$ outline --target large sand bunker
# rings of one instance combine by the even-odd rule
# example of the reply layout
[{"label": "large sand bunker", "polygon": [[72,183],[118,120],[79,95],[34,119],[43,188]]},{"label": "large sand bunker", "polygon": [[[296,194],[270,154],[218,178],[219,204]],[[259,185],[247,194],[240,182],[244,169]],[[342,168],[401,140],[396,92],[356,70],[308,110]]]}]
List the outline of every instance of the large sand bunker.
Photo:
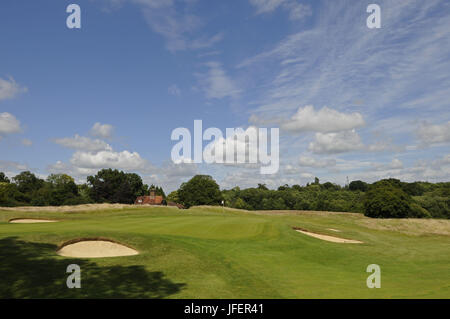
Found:
[{"label": "large sand bunker", "polygon": [[140,253],[136,250],[126,246],[107,239],[79,239],[70,241],[64,244],[58,249],[57,254],[63,256],[67,257],[90,258],[108,257],[129,256],[136,255]]},{"label": "large sand bunker", "polygon": [[9,223],[48,223],[57,222],[56,220],[40,219],[22,218],[17,218],[9,220]]},{"label": "large sand bunker", "polygon": [[357,240],[353,240],[336,237],[332,236],[314,233],[298,228],[294,228],[296,231],[309,236],[323,240],[331,242],[340,243],[364,243],[362,242]]}]

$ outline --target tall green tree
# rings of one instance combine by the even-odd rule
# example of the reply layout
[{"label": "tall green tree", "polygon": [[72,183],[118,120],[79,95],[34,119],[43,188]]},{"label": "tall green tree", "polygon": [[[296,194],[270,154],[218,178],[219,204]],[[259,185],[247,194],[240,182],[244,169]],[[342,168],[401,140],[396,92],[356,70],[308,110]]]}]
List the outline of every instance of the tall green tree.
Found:
[{"label": "tall green tree", "polygon": [[8,177],[2,172],[0,172],[0,183],[10,183],[10,181]]},{"label": "tall green tree", "polygon": [[207,175],[197,175],[188,181],[182,184],[177,192],[180,200],[183,205],[188,208],[188,207],[196,205],[218,205],[221,203],[222,197],[219,186],[216,182],[211,176]]},{"label": "tall green tree", "polygon": [[69,203],[77,203],[76,199],[79,197],[78,188],[73,178],[66,174],[51,174],[47,179],[47,181],[50,193],[50,205],[61,205]]},{"label": "tall green tree", "polygon": [[365,215],[369,217],[380,218],[402,218],[409,217],[412,212],[410,205],[412,202],[410,196],[405,193],[400,187],[393,186],[397,184],[389,182],[378,183],[371,186],[370,190],[366,193],[366,197],[364,203]]},{"label": "tall green tree", "polygon": [[37,177],[32,173],[29,171],[24,171],[12,178],[14,182],[17,186],[19,191],[25,194],[30,194],[34,191],[36,191],[42,187],[44,186],[44,180],[41,179]]},{"label": "tall green tree", "polygon": [[368,187],[368,184],[360,180],[358,180],[350,182],[349,186],[349,190],[352,191],[360,191],[364,192],[367,191]]},{"label": "tall green tree", "polygon": [[178,195],[178,191],[172,191],[172,192],[168,194],[166,199],[167,199],[168,202],[180,203],[180,200]]},{"label": "tall green tree", "polygon": [[122,203],[129,204],[133,203],[135,201],[136,197],[144,195],[145,191],[141,177],[134,173],[125,173],[116,169],[102,169],[94,176],[88,176],[87,180],[90,188],[90,197],[96,202]]}]

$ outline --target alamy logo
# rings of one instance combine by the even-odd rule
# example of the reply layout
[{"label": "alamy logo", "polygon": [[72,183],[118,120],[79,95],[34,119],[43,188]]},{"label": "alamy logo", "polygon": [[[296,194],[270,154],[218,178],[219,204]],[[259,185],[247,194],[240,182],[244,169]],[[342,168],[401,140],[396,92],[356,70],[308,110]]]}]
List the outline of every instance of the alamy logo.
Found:
[{"label": "alamy logo", "polygon": [[81,27],[81,9],[79,5],[75,4],[71,4],[67,6],[66,11],[66,12],[71,14],[66,18],[66,24],[69,29],[75,29],[73,28],[80,29]]},{"label": "alamy logo", "polygon": [[[226,138],[220,129],[214,127],[206,129],[203,133],[202,120],[194,120],[193,159],[190,152],[192,147],[191,138],[191,134],[188,128],[177,128],[172,131],[171,139],[179,142],[173,146],[171,153],[172,161],[177,164],[184,163],[231,164],[260,164],[260,174],[274,174],[278,172],[279,166],[279,128],[270,128],[270,155],[268,151],[269,137],[268,128],[257,128],[252,126],[244,130],[241,128],[226,128]],[[212,141],[203,148],[203,141]]]},{"label": "alamy logo", "polygon": [[375,264],[371,264],[367,266],[366,272],[371,272],[373,273],[367,277],[366,283],[368,288],[381,288],[381,270],[379,265]]},{"label": "alamy logo", "polygon": [[379,5],[377,4],[369,4],[366,10],[368,14],[369,12],[370,14],[366,21],[367,27],[371,29],[377,28],[377,29],[381,28],[381,9]]},{"label": "alamy logo", "polygon": [[71,273],[68,277],[66,281],[66,284],[69,289],[76,288],[81,288],[81,270],[79,265],[75,264],[71,264],[66,268],[66,273]]}]

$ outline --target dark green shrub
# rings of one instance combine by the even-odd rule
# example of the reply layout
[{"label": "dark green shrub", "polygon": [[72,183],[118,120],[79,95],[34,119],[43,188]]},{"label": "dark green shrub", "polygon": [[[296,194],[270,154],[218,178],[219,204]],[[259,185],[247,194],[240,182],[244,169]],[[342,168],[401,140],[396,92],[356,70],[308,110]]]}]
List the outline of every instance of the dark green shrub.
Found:
[{"label": "dark green shrub", "polygon": [[389,183],[381,183],[370,188],[370,190],[366,193],[366,197],[364,203],[365,215],[369,217],[378,218],[407,218],[410,214],[410,205],[411,199],[405,192]]}]

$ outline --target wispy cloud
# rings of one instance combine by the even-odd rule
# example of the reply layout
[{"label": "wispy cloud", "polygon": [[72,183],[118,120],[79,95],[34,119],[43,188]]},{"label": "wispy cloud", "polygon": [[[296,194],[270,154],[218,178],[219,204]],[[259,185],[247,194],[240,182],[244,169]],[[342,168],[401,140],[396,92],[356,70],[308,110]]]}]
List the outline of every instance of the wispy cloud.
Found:
[{"label": "wispy cloud", "polygon": [[288,36],[271,49],[244,60],[237,66],[249,72],[259,64],[264,64],[266,69],[265,78],[271,79],[267,89],[254,103],[259,105],[253,112],[263,112],[270,116],[281,111],[296,109],[301,105],[313,104],[319,107],[327,105],[340,110],[348,109],[357,100],[365,100],[364,113],[372,119],[386,118],[402,109],[413,108],[417,114],[427,114],[445,106],[450,94],[448,90],[450,83],[449,71],[450,38],[448,30],[450,23],[450,15],[443,13],[448,12],[450,4],[444,1],[432,0],[426,2],[420,1],[399,2],[381,1],[383,25],[381,29],[373,30],[367,28],[365,21],[367,17],[364,4],[360,1],[349,7],[345,1],[327,2],[317,14],[317,21],[313,27]]},{"label": "wispy cloud", "polygon": [[263,14],[272,12],[277,9],[281,7],[282,8],[289,13],[289,20],[299,20],[303,18],[312,14],[311,6],[303,4],[299,1],[295,0],[249,0],[252,5],[256,7],[257,11],[257,14]]},{"label": "wispy cloud", "polygon": [[200,85],[201,90],[205,93],[206,97],[210,99],[219,99],[227,97],[236,97],[241,91],[234,82],[227,74],[223,68],[221,63],[214,61],[205,63],[205,66],[209,69],[205,72],[196,74]]},{"label": "wispy cloud", "polygon": [[187,50],[195,50],[209,48],[222,40],[223,36],[221,32],[210,34],[201,30],[206,21],[195,13],[195,9],[196,1],[180,0],[109,0],[112,7],[115,8],[119,7],[125,2],[129,2],[139,6],[147,23],[154,32],[162,36],[165,40],[167,49],[172,52]]},{"label": "wispy cloud", "polygon": [[22,93],[27,92],[28,89],[17,84],[15,80],[11,77],[7,79],[0,78],[0,101],[2,100],[11,99],[15,97],[19,94]]}]

